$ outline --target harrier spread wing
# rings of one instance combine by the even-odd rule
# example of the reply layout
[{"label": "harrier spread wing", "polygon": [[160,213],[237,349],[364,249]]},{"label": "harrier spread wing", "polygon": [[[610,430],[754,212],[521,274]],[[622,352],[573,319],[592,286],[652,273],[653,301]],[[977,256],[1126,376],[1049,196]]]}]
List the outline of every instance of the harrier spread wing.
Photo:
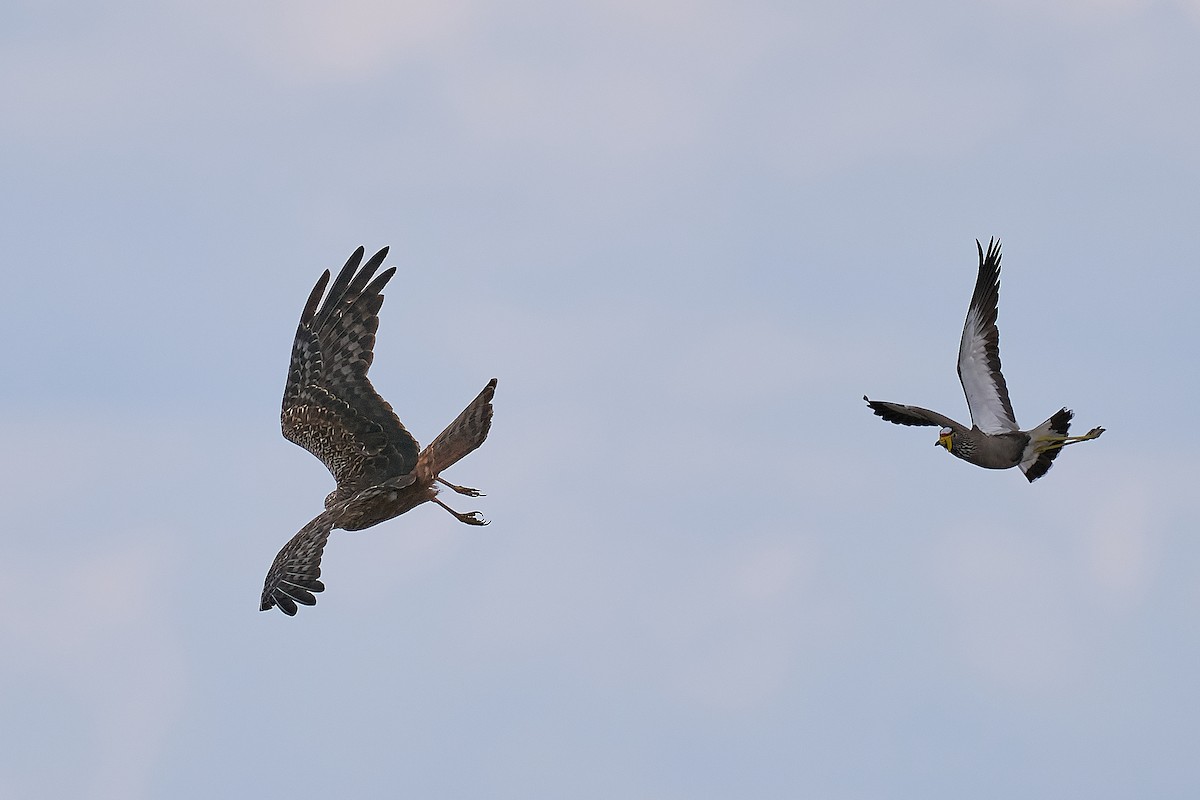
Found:
[{"label": "harrier spread wing", "polygon": [[875,414],[887,421],[897,424],[912,426],[938,426],[947,427],[957,430],[965,430],[964,426],[939,413],[919,407],[882,401],[872,401],[864,395],[864,399]]},{"label": "harrier spread wing", "polygon": [[296,334],[281,413],[283,435],[321,459],[339,484],[332,502],[344,499],[357,491],[391,477],[407,474],[416,466],[419,445],[366,378],[372,361],[379,311],[384,299],[381,291],[395,273],[394,267],[374,276],[389,250],[385,247],[359,269],[365,251],[359,247],[324,294],[331,274],[327,271],[319,278],[304,308]]},{"label": "harrier spread wing", "polygon": [[320,578],[320,562],[324,548],[341,508],[338,504],[328,509],[304,526],[278,553],[266,577],[259,609],[265,611],[277,605],[288,616],[296,615],[297,603],[307,605],[316,605],[314,594],[325,590]]},{"label": "harrier spread wing", "polygon": [[[343,514],[351,503],[347,499],[332,505],[302,528],[278,553],[266,577],[259,610],[265,611],[277,605],[288,616],[296,615],[297,603],[311,606],[317,604],[314,594],[324,591],[324,584],[319,580],[321,573],[320,564],[324,549],[331,531],[343,523]],[[372,493],[392,492],[415,483],[415,475],[409,474],[400,478],[388,481],[387,485],[366,489],[367,500]]]},{"label": "harrier spread wing", "polygon": [[997,315],[1000,263],[1000,241],[990,240],[986,256],[978,240],[979,260],[978,277],[964,326],[958,358],[958,372],[970,411],[973,424],[987,434],[999,434],[1019,430],[1011,404],[1008,391],[1001,369],[998,341]]}]

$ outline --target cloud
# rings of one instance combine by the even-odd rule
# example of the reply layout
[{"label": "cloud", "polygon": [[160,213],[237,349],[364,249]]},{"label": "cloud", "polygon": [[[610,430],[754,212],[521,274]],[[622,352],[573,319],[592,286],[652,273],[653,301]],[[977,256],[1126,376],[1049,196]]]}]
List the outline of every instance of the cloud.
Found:
[{"label": "cloud", "polygon": [[334,5],[314,0],[300,0],[296,2],[271,2],[250,6],[234,4],[206,8],[217,10],[214,28],[234,40],[246,58],[257,61],[287,80],[321,84],[368,81],[400,64],[436,57],[449,59],[466,48],[466,38],[482,6],[461,0],[381,2],[377,0],[352,0]]},{"label": "cloud", "polygon": [[60,707],[38,709],[38,713],[88,743],[85,752],[76,752],[65,741],[60,749],[34,757],[45,763],[19,765],[22,773],[61,771],[65,758],[71,765],[68,778],[79,795],[97,799],[146,797],[164,749],[164,741],[181,713],[187,681],[182,649],[174,629],[169,600],[179,590],[166,577],[180,572],[165,551],[142,544],[91,552],[33,556],[11,552],[0,570],[0,583],[10,598],[0,606],[0,635],[5,640],[8,663],[4,679],[11,685],[22,685],[30,696],[60,698]]},{"label": "cloud", "polygon": [[[1155,576],[1161,549],[1157,532],[1163,529],[1163,521],[1157,512],[1158,508],[1169,508],[1172,504],[1171,496],[1152,487],[1143,479],[1135,479],[1107,490],[1090,513],[1090,523],[1080,536],[1086,551],[1090,578],[1096,590],[1105,594],[1117,605],[1127,606],[1143,598]],[[1167,485],[1173,482],[1168,478]]]}]

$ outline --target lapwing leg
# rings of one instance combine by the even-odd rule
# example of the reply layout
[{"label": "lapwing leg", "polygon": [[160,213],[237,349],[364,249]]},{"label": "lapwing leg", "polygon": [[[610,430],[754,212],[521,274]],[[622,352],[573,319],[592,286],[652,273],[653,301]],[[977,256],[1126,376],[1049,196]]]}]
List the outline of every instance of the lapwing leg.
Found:
[{"label": "lapwing leg", "polygon": [[449,482],[439,476],[436,480],[460,494],[472,497],[484,496],[482,492],[476,489],[468,487],[456,485]]},{"label": "lapwing leg", "polygon": [[462,513],[453,510],[436,497],[434,496],[433,501],[455,517],[461,522],[467,524],[480,526],[489,524],[478,511]]},{"label": "lapwing leg", "polygon": [[1106,429],[1097,426],[1084,435],[1060,437],[1062,445],[1091,440],[1099,437]]},{"label": "lapwing leg", "polygon": [[1050,449],[1061,448],[1071,444],[1090,440],[1098,438],[1106,430],[1102,427],[1096,427],[1085,434],[1080,436],[1048,437],[1044,442],[1043,446],[1039,449],[1043,452]]}]

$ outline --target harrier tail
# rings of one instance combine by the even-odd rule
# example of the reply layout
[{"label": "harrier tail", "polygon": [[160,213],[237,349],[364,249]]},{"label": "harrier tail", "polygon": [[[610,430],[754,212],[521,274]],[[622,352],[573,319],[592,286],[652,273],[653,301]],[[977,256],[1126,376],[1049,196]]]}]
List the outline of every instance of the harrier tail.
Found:
[{"label": "harrier tail", "polygon": [[492,400],[497,383],[497,379],[492,379],[479,394],[445,430],[434,439],[422,452],[418,460],[418,471],[435,477],[477,448],[484,442],[489,432],[493,413]]}]

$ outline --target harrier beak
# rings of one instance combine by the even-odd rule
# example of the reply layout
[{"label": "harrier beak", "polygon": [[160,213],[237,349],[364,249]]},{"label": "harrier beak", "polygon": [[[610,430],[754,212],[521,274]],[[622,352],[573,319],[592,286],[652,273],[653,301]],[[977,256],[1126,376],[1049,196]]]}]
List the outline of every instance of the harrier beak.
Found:
[{"label": "harrier beak", "polygon": [[941,435],[935,443],[935,446],[943,446],[948,452],[951,451],[952,443],[952,434],[944,434],[946,435]]}]

